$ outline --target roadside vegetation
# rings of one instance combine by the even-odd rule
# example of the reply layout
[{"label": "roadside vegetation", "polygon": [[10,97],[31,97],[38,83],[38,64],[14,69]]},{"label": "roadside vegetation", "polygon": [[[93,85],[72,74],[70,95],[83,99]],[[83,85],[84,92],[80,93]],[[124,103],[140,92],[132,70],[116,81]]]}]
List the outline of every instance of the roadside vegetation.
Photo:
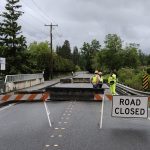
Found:
[{"label": "roadside vegetation", "polygon": [[123,68],[118,71],[118,80],[119,82],[124,84],[135,89],[142,90],[144,90],[142,85],[143,83],[143,75],[147,74],[146,73],[143,69],[144,68],[140,67],[136,69],[127,68]]},{"label": "roadside vegetation", "polygon": [[50,74],[51,68],[53,69],[53,73],[56,75],[68,73],[75,71],[85,70],[93,73],[95,69],[103,72],[103,74],[109,74],[111,70],[116,70],[119,82],[129,86],[137,89],[142,90],[142,78],[144,74],[150,74],[150,54],[144,54],[140,48],[140,45],[136,43],[128,43],[124,42],[119,35],[115,34],[110,34],[106,35],[104,40],[101,44],[97,39],[94,39],[90,42],[84,42],[80,49],[76,46],[72,47],[67,39],[64,41],[63,45],[58,45],[52,49],[52,55],[48,41],[37,42],[33,42],[27,45],[26,39],[22,33],[21,27],[18,23],[18,19],[24,14],[21,10],[20,12],[21,6],[19,3],[20,0],[7,0],[5,11],[0,15],[2,22],[0,22],[0,57],[6,57],[6,70],[2,73],[5,74],[34,73],[43,72],[43,70],[46,74],[46,78],[48,81]]}]

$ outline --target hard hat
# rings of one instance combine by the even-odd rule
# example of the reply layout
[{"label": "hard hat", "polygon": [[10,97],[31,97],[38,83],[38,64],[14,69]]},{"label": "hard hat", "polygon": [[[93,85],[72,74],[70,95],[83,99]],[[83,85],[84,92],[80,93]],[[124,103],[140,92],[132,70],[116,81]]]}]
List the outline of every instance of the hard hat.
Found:
[{"label": "hard hat", "polygon": [[115,74],[114,74],[112,74],[112,78],[114,78],[115,80],[116,76]]},{"label": "hard hat", "polygon": [[98,74],[98,70],[97,71],[96,69],[95,74]]},{"label": "hard hat", "polygon": [[102,75],[102,72],[99,72],[99,75]]}]

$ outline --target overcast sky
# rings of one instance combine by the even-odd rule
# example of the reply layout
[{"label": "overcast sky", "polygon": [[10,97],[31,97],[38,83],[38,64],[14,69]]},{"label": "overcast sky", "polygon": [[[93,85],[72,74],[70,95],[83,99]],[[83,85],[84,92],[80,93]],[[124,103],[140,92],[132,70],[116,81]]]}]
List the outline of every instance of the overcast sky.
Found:
[{"label": "overcast sky", "polygon": [[[124,43],[135,43],[139,44],[143,52],[150,54],[150,0],[21,0],[20,4],[22,4],[22,10],[24,11],[24,15],[20,19],[19,21],[22,26],[22,30],[27,39],[28,43],[35,41],[42,41],[49,40],[49,28],[43,25],[52,23],[54,24],[58,24],[58,27],[54,27],[53,34],[53,39],[54,45],[62,45],[65,39],[70,41],[71,47],[77,46],[79,49],[83,44],[85,42],[91,42],[92,39],[96,39],[99,40],[102,46],[106,35],[110,33],[119,35],[124,42]],[[4,11],[4,7],[6,3],[6,0],[0,0],[0,12]]]}]

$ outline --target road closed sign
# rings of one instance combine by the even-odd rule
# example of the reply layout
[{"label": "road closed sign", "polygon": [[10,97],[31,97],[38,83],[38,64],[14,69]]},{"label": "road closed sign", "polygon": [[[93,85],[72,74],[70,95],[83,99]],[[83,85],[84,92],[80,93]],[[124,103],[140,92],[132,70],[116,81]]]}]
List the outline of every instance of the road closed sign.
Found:
[{"label": "road closed sign", "polygon": [[115,117],[134,118],[148,118],[148,97],[144,97],[130,96],[113,96],[112,107],[112,116]]}]

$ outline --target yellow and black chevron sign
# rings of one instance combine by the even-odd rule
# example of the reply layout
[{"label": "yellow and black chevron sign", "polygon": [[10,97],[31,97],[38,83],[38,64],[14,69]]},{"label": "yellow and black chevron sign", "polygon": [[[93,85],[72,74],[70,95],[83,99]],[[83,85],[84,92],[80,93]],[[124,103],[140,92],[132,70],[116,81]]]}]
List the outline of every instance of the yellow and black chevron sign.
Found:
[{"label": "yellow and black chevron sign", "polygon": [[143,75],[143,89],[148,89],[149,87],[149,76],[147,75]]}]

